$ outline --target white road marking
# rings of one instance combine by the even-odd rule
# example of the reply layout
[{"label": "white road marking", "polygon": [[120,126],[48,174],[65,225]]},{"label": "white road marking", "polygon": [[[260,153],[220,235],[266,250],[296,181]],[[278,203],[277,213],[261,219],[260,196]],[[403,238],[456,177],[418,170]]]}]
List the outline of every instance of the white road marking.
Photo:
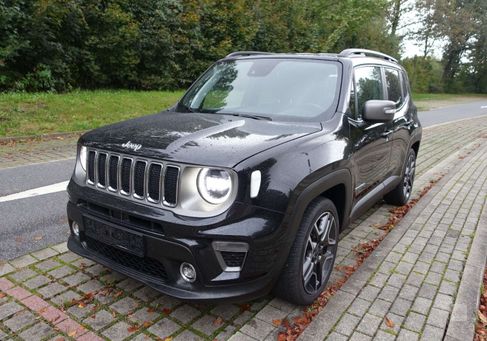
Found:
[{"label": "white road marking", "polygon": [[0,197],[0,202],[6,202],[21,199],[33,197],[58,192],[65,191],[69,182],[68,180],[63,182],[57,183],[50,185],[36,188]]}]

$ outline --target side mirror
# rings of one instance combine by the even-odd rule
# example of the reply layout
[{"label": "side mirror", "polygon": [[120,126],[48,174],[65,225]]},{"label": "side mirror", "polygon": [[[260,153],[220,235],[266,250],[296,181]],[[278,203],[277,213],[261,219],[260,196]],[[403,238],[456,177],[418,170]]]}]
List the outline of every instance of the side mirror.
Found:
[{"label": "side mirror", "polygon": [[387,122],[392,120],[396,111],[395,106],[396,108],[396,103],[392,101],[388,100],[369,100],[365,103],[364,112],[364,120],[368,121],[377,122]]}]

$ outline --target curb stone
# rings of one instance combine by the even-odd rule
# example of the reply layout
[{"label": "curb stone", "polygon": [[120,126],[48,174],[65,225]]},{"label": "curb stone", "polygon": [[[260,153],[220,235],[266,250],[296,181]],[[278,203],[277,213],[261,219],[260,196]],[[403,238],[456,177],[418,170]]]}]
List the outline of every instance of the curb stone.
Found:
[{"label": "curb stone", "polygon": [[474,339],[475,329],[475,324],[477,320],[477,310],[479,305],[481,288],[486,265],[487,251],[487,206],[484,206],[483,211],[478,223],[478,231],[475,235],[465,267],[457,297],[455,301],[450,321],[447,330],[445,340],[457,341],[470,340]]}]

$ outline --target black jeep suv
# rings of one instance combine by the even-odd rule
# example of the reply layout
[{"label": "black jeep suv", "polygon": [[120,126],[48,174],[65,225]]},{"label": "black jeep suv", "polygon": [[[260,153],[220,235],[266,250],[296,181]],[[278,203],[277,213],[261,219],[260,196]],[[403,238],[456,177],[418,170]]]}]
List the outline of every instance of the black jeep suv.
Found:
[{"label": "black jeep suv", "polygon": [[333,269],[340,231],[381,198],[394,205],[404,205],[410,197],[415,173],[415,163],[422,132],[412,99],[405,70],[391,57],[378,52],[349,48],[339,54],[276,54],[256,52],[236,52],[215,63],[189,89],[179,102],[167,111],[115,124],[88,132],[80,138],[75,169],[68,187],[69,197],[67,209],[71,233],[68,244],[70,250],[132,277],[166,294],[187,300],[213,301],[222,299],[240,301],[264,295],[274,288],[277,295],[298,304],[310,304],[322,291]]}]

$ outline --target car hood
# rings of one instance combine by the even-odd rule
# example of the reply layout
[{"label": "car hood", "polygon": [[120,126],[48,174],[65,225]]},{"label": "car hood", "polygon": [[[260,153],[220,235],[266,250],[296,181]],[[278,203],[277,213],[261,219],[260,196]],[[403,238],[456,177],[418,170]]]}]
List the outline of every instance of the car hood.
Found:
[{"label": "car hood", "polygon": [[156,114],[129,120],[93,130],[83,135],[80,141],[83,145],[128,154],[192,164],[227,167],[232,167],[243,160],[265,150],[289,141],[321,130],[321,123],[300,123],[278,122],[239,117],[230,115],[194,113],[184,113],[167,111]]}]

